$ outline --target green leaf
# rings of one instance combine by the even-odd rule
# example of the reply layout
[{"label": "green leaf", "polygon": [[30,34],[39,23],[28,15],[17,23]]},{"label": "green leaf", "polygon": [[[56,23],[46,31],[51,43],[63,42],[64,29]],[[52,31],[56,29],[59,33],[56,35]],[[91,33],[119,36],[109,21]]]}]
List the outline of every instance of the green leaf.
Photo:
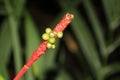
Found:
[{"label": "green leaf", "polygon": [[11,39],[9,34],[10,34],[9,28],[6,20],[5,19],[6,23],[5,21],[2,25],[2,27],[0,31],[1,32],[0,35],[0,59],[3,59],[1,60],[0,61],[1,66],[0,70],[0,74],[5,78],[3,79],[8,80],[9,78],[7,69],[6,65],[7,66],[9,61],[10,55],[11,51],[10,53],[12,45],[11,44]]},{"label": "green leaf", "polygon": [[1,1],[0,4],[0,15],[1,15],[5,16],[6,14],[6,13],[3,1]]},{"label": "green leaf", "polygon": [[13,0],[13,2],[15,6],[11,6],[14,7],[14,11],[16,15],[17,18],[20,18],[21,14],[22,15],[25,8],[24,9],[26,1],[27,0]]},{"label": "green leaf", "polygon": [[120,46],[120,37],[118,37],[114,42],[109,45],[108,46],[107,51],[108,49],[108,54],[109,56],[111,52],[112,53],[116,48]]},{"label": "green leaf", "polygon": [[73,80],[69,74],[63,69],[59,69],[61,70],[59,71],[58,75],[55,80]]},{"label": "green leaf", "polygon": [[0,38],[0,54],[1,52],[0,56],[1,58],[0,59],[4,58],[3,59],[2,62],[6,65],[7,65],[10,57],[10,55],[11,51],[10,53],[12,45],[10,36],[10,32],[7,20],[6,19],[4,23],[3,21],[2,27],[0,33],[1,31]]},{"label": "green leaf", "polygon": [[8,0],[4,0],[7,12],[8,12],[8,20],[10,28],[10,33],[11,35],[10,36],[12,41],[12,45],[14,54],[15,64],[16,67],[15,68],[16,73],[21,69],[22,65],[22,55],[21,52],[22,54],[21,48],[20,41],[18,33],[18,24],[17,26],[18,22],[14,19],[16,19],[14,15],[12,14],[13,10],[11,6],[9,1]]},{"label": "green leaf", "polygon": [[[41,42],[40,37],[38,34],[38,31],[35,24],[30,15],[26,10],[25,17],[25,31],[26,37],[25,35],[26,41],[26,60],[27,62],[33,53],[37,48],[40,43]],[[27,74],[27,80],[29,77],[29,80],[34,80],[33,74],[32,73],[32,69],[33,68],[34,75],[37,77],[39,76],[39,71],[43,69],[43,67],[39,68],[39,61],[35,63],[34,63],[32,67]]]},{"label": "green leaf", "polygon": [[103,58],[105,58],[107,56],[106,51],[106,46],[104,38],[104,34],[101,23],[99,21],[94,9],[93,5],[92,5],[90,0],[83,0],[83,3],[85,7],[87,14],[89,18],[89,20],[92,25],[93,31],[94,29],[95,36],[97,39],[101,53]]},{"label": "green leaf", "polygon": [[[101,64],[99,59],[98,52],[95,50],[97,50],[93,39],[89,31],[86,27],[84,23],[83,25],[84,21],[83,23],[82,19],[80,20],[79,16],[76,16],[76,20],[75,18],[74,20],[71,25],[72,25],[72,28],[75,33],[76,36],[79,41],[79,45],[80,45],[82,50],[83,50],[85,56],[88,62],[88,63],[93,71],[95,72],[93,73],[97,73],[97,69],[98,71],[101,67]],[[77,12],[76,15],[78,15]],[[79,28],[76,28],[77,27]]]},{"label": "green leaf", "polygon": [[107,17],[110,30],[113,31],[118,27],[119,24],[120,26],[120,0],[102,0],[106,14]]},{"label": "green leaf", "polygon": [[98,77],[97,80],[103,80],[107,77],[117,72],[120,72],[120,64],[114,64],[104,67],[100,70],[99,71]]},{"label": "green leaf", "polygon": [[62,0],[63,1],[60,1],[61,6],[65,7],[65,13],[66,11],[71,13],[74,14],[75,17],[72,23],[71,22],[72,27],[71,27],[74,32],[75,35],[78,40],[79,44],[80,45],[82,50],[84,53],[84,55],[86,59],[87,60],[92,72],[93,72],[95,76],[98,72],[98,71],[101,67],[101,62],[100,62],[97,50],[92,36],[91,33],[87,27],[87,26],[83,18],[82,17],[74,7],[73,5],[72,7],[72,3],[68,4],[68,3]]}]

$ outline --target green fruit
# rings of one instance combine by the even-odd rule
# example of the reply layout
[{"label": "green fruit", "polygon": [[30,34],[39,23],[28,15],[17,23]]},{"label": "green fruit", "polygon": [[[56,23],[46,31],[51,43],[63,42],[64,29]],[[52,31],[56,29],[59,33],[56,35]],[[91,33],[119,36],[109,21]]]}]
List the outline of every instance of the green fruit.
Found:
[{"label": "green fruit", "polygon": [[52,31],[51,28],[46,28],[45,32],[48,34]]},{"label": "green fruit", "polygon": [[58,32],[57,35],[58,38],[62,38],[63,36],[63,32]]},{"label": "green fruit", "polygon": [[43,41],[44,40],[48,40],[49,39],[49,35],[46,33],[45,32],[42,36]]},{"label": "green fruit", "polygon": [[53,44],[54,42],[55,44],[55,38],[49,38],[49,40],[48,41]]},{"label": "green fruit", "polygon": [[52,46],[52,44],[48,42],[46,46],[48,47],[46,48],[51,48]]},{"label": "green fruit", "polygon": [[52,46],[53,49],[56,47],[54,43]]},{"label": "green fruit", "polygon": [[51,37],[55,37],[55,34],[52,32],[50,32],[49,36]]}]

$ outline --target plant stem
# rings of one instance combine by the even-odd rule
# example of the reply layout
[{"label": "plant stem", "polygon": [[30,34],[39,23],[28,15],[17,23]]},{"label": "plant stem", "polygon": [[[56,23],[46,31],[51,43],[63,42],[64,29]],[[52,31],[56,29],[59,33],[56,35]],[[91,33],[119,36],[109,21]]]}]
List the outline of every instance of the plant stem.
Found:
[{"label": "plant stem", "polygon": [[[22,76],[29,68],[40,56],[44,54],[46,50],[47,50],[46,45],[48,41],[43,41],[38,47],[32,55],[30,59],[29,60],[20,71],[15,77],[14,80],[19,80]],[[74,17],[73,14],[71,14],[67,13],[63,18],[56,26],[53,30],[53,32],[63,32],[67,26],[67,24],[68,26]]]}]

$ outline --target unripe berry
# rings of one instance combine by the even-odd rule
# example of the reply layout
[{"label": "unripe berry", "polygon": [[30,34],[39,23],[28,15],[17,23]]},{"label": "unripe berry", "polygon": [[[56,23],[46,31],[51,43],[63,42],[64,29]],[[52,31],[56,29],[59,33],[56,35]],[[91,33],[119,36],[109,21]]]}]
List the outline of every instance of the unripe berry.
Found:
[{"label": "unripe berry", "polygon": [[48,47],[46,48],[52,48],[52,44],[48,42],[46,46]]},{"label": "unripe berry", "polygon": [[57,35],[58,38],[62,38],[63,36],[63,32],[58,32]]},{"label": "unripe berry", "polygon": [[49,35],[46,33],[45,32],[42,36],[43,41],[44,40],[48,40],[49,39]]},{"label": "unripe berry", "polygon": [[52,31],[51,28],[47,28],[46,27],[45,32],[48,34]]},{"label": "unripe berry", "polygon": [[53,49],[56,47],[54,43],[52,46]]},{"label": "unripe berry", "polygon": [[55,44],[55,38],[49,38],[49,40],[48,41],[53,44],[54,42]]},{"label": "unripe berry", "polygon": [[51,37],[55,37],[55,34],[52,32],[50,32],[49,36]]}]

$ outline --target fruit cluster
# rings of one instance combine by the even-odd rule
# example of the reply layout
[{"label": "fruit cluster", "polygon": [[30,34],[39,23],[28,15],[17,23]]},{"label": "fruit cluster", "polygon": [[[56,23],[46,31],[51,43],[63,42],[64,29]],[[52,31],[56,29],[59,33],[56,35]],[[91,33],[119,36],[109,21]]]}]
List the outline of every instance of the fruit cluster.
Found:
[{"label": "fruit cluster", "polygon": [[48,40],[48,43],[46,45],[47,48],[53,48],[54,49],[55,48],[55,44],[56,38],[62,38],[63,34],[63,32],[57,32],[57,33],[52,31],[52,29],[51,28],[47,28],[46,27],[45,32],[42,36],[43,41],[44,40]]}]

